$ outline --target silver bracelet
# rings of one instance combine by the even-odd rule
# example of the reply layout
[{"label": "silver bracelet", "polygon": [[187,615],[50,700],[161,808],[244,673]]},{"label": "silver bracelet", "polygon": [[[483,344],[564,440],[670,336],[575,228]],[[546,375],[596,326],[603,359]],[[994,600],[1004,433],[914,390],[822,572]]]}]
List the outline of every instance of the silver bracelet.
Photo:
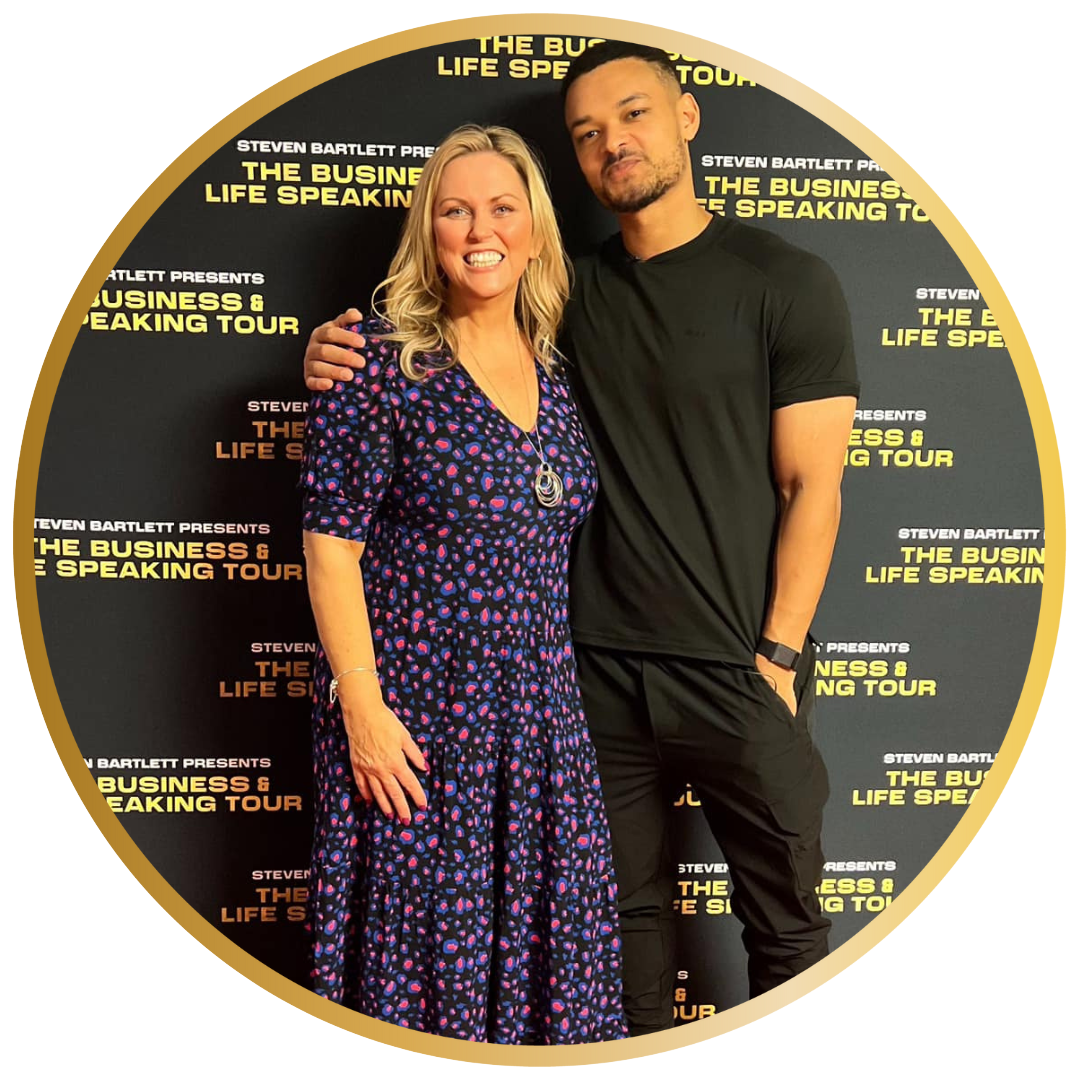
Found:
[{"label": "silver bracelet", "polygon": [[331,680],[329,690],[329,700],[331,705],[336,702],[338,695],[337,690],[339,682],[343,677],[351,673],[370,673],[377,676],[377,669],[366,667],[355,667],[341,672]]}]

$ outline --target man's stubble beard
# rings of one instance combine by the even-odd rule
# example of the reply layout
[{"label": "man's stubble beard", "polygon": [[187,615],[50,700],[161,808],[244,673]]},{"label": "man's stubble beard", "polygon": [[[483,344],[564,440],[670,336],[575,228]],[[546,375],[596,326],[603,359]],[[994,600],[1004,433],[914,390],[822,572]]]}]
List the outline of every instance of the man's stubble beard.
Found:
[{"label": "man's stubble beard", "polygon": [[651,159],[642,158],[642,164],[652,165],[652,174],[637,187],[615,194],[602,184],[598,197],[607,208],[618,214],[627,214],[639,212],[658,200],[675,186],[682,178],[688,165],[688,144],[682,141],[670,155],[658,164],[653,164]]}]

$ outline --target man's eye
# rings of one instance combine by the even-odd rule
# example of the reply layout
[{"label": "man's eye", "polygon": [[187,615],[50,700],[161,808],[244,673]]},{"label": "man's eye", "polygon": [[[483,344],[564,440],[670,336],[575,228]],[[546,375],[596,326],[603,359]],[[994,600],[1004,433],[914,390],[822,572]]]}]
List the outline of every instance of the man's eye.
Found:
[{"label": "man's eye", "polygon": [[647,109],[641,108],[643,109],[635,109],[630,111],[628,115],[630,119],[636,118],[646,113]]},{"label": "man's eye", "polygon": [[583,133],[579,138],[579,142],[585,142],[589,140],[598,133],[594,130],[590,130]]}]

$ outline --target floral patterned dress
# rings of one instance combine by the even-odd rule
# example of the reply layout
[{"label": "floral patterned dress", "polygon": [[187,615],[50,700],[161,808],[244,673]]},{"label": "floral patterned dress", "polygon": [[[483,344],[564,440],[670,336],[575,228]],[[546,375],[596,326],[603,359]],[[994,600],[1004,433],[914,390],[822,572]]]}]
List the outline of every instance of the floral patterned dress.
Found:
[{"label": "floral patterned dress", "polygon": [[329,703],[330,672],[321,650],[316,667],[314,712],[315,822],[310,914],[316,992],[372,1016],[413,1029],[470,1040],[525,1044],[587,1043],[623,1037],[618,928],[610,841],[596,765],[576,683],[566,605],[570,538],[592,506],[597,488],[594,465],[567,387],[537,364],[540,395],[537,444],[565,483],[564,499],[552,509],[541,506],[533,489],[538,453],[459,365],[412,382],[400,372],[395,344],[378,339],[386,324],[368,323],[365,367],[350,381],[314,397],[309,408],[302,479],[305,529],[366,543],[361,565],[383,696],[425,754],[430,771],[419,774],[429,805],[404,826],[358,797],[339,705]]}]

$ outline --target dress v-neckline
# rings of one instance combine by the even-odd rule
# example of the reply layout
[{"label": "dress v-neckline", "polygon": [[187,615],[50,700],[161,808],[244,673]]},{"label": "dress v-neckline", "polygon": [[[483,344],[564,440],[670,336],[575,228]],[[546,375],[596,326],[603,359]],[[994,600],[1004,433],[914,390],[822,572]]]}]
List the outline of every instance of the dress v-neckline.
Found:
[{"label": "dress v-neckline", "polygon": [[537,359],[533,356],[533,370],[537,394],[537,406],[531,427],[526,428],[514,421],[492,398],[483,388],[459,356],[457,366],[462,370],[473,387],[485,402],[487,406],[493,410],[508,424],[516,430],[528,436],[537,434],[541,411],[542,381],[543,368]]}]

